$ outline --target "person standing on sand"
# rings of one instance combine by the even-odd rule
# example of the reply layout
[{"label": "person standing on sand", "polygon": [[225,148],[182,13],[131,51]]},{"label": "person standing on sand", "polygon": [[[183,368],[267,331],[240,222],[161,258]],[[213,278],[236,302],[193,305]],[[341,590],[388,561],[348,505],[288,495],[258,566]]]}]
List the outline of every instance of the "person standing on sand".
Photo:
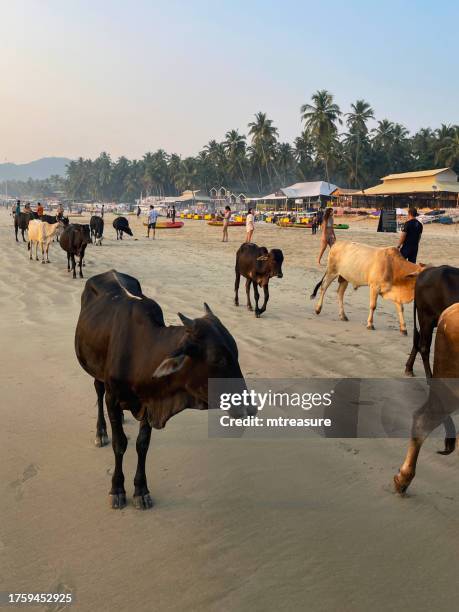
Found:
[{"label": "person standing on sand", "polygon": [[404,258],[412,263],[416,263],[419,244],[423,229],[422,223],[417,220],[417,208],[409,208],[408,213],[408,220],[404,225],[401,234],[398,246],[397,247]]},{"label": "person standing on sand", "polygon": [[223,214],[223,235],[222,242],[228,242],[228,231],[229,223],[231,215],[231,210],[229,206],[227,205]]},{"label": "person standing on sand", "polygon": [[326,209],[323,217],[322,226],[321,251],[320,251],[317,263],[320,265],[322,257],[328,245],[331,248],[336,241],[336,236],[334,231],[334,227],[333,208],[330,207]]},{"label": "person standing on sand", "polygon": [[171,211],[172,223],[175,223],[176,213],[175,205],[172,205]]},{"label": "person standing on sand", "polygon": [[15,210],[15,214],[19,215],[20,211],[20,200],[17,200]]},{"label": "person standing on sand", "polygon": [[139,219],[141,213],[141,209],[139,205],[137,208],[136,216],[137,214],[137,219]]},{"label": "person standing on sand", "polygon": [[38,202],[37,205],[37,209],[36,211],[39,218],[43,216],[44,212],[43,206],[42,206],[40,202]]},{"label": "person standing on sand", "polygon": [[148,215],[148,221],[147,238],[151,237],[150,236],[150,229],[154,230],[153,231],[153,239],[155,239],[156,221],[157,223],[158,212],[155,210],[153,205],[150,205],[150,209]]},{"label": "person standing on sand", "polygon": [[248,213],[246,219],[246,238],[245,242],[249,244],[252,240],[252,238],[254,230],[254,218],[253,209],[249,207]]},{"label": "person standing on sand", "polygon": [[101,212],[101,217],[103,220],[104,216],[104,205],[102,205]]}]

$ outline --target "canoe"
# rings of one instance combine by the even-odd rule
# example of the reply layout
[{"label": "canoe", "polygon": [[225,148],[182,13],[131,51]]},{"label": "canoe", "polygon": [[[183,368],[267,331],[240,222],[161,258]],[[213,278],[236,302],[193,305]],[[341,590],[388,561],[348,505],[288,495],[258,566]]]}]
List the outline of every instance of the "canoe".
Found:
[{"label": "canoe", "polygon": [[334,229],[349,229],[349,225],[348,224],[344,224],[340,223],[342,224],[334,224]]},{"label": "canoe", "polygon": [[[170,221],[160,221],[156,223],[156,229],[178,229],[182,227],[183,227],[184,223],[181,221],[175,221],[175,223],[174,223]],[[143,224],[144,226],[148,226],[148,222],[144,222]]]},{"label": "canoe", "polygon": [[278,223],[278,226],[282,228],[294,228],[307,229],[311,229],[311,224],[303,223]]},{"label": "canoe", "polygon": [[[216,220],[212,220],[207,222],[208,225],[213,226],[223,226],[223,221]],[[244,226],[246,222],[240,221],[230,221],[227,226]]]}]

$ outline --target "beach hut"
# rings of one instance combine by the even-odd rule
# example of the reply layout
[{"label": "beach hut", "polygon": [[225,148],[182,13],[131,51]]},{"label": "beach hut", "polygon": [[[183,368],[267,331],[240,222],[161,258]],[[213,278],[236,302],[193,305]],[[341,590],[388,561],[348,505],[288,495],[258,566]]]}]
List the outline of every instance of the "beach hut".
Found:
[{"label": "beach hut", "polygon": [[280,188],[277,192],[256,198],[250,198],[253,202],[257,201],[257,207],[261,210],[301,210],[313,207],[323,207],[330,199],[331,194],[337,189],[337,185],[324,181],[299,182],[287,187]]},{"label": "beach hut", "polygon": [[381,184],[358,191],[351,196],[353,207],[402,208],[413,206],[420,208],[442,208],[455,207],[459,205],[459,184],[457,174],[450,168],[437,169],[393,174],[383,177]]}]

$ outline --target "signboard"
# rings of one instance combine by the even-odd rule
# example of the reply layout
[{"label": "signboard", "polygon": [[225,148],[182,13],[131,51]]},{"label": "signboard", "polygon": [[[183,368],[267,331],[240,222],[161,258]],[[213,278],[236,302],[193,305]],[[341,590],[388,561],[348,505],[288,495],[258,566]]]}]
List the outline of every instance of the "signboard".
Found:
[{"label": "signboard", "polygon": [[397,232],[397,228],[396,209],[382,209],[380,213],[380,217],[377,232]]}]

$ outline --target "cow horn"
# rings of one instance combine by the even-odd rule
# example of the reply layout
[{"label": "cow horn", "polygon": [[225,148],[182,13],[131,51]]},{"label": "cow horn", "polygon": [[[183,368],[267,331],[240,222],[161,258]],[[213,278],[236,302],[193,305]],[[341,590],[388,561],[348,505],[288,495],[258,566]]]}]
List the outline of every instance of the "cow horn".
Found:
[{"label": "cow horn", "polygon": [[192,327],[193,325],[193,321],[192,319],[187,317],[181,313],[179,311],[178,315],[184,326],[188,327]]},{"label": "cow horn", "polygon": [[268,255],[263,255],[256,258],[258,259],[256,260],[260,261],[264,261],[268,260]]},{"label": "cow horn", "polygon": [[211,309],[207,303],[204,303],[205,314],[206,313],[208,315],[213,315],[213,313]]}]

